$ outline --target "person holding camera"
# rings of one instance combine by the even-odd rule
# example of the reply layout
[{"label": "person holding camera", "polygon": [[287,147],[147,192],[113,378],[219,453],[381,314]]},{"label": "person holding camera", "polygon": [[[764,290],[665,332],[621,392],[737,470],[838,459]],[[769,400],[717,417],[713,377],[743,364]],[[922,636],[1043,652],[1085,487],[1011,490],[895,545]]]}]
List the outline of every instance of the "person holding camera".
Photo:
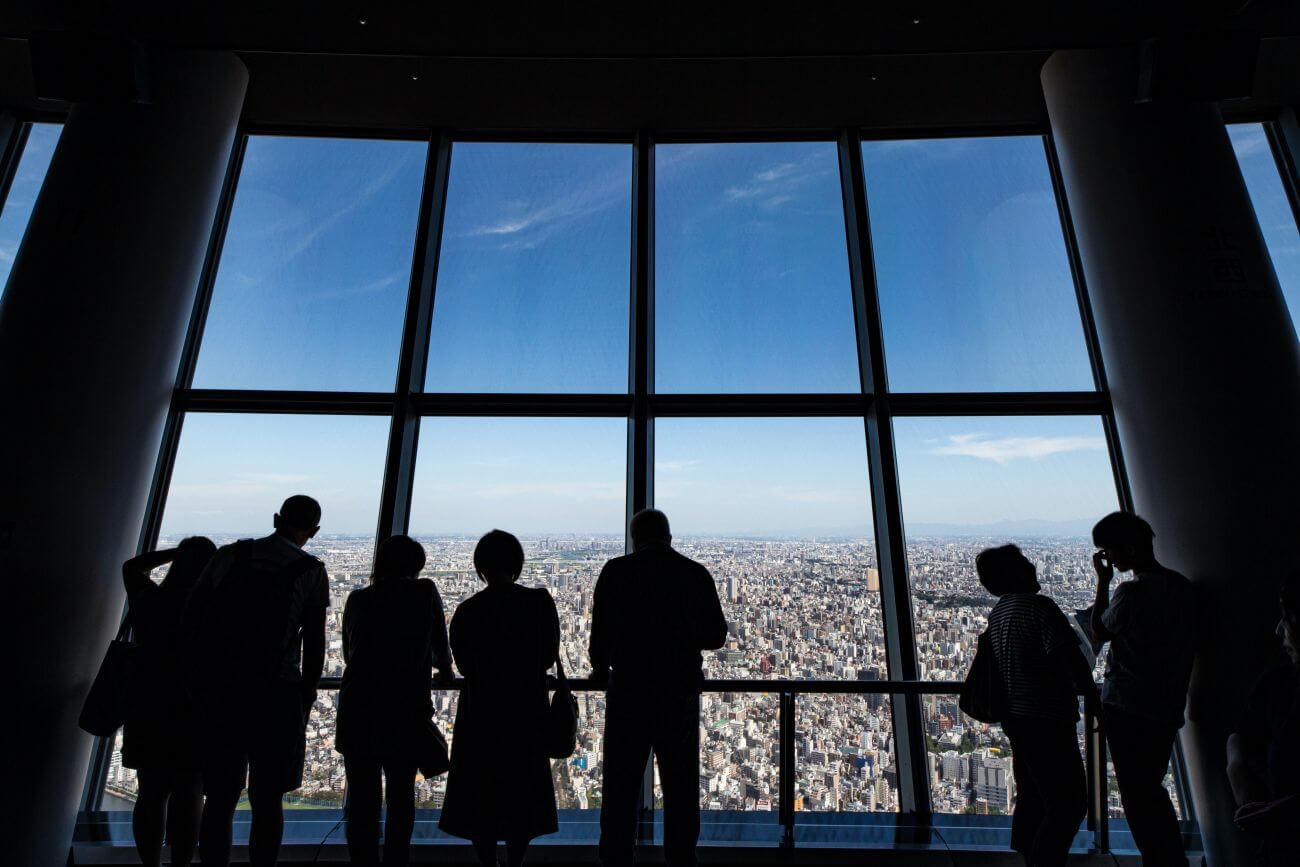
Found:
[{"label": "person holding camera", "polygon": [[[1174,807],[1164,784],[1176,735],[1184,723],[1185,705],[1199,631],[1194,587],[1186,577],[1160,564],[1154,554],[1154,533],[1149,523],[1134,514],[1118,512],[1106,516],[1093,527],[1093,540],[1099,549],[1093,557],[1098,583],[1090,620],[1094,643],[1110,642],[1102,691],[1102,719],[1123,807],[1134,841],[1147,865],[1187,865],[1187,860]],[[1134,579],[1119,585],[1112,595],[1111,584],[1116,572],[1133,572]]]}]

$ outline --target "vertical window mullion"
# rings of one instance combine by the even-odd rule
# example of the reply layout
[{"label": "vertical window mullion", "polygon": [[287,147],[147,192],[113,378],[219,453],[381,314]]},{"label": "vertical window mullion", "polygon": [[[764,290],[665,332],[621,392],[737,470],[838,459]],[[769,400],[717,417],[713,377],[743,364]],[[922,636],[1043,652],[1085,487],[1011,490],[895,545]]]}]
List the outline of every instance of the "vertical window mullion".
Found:
[{"label": "vertical window mullion", "polygon": [[452,148],[451,140],[444,130],[431,137],[426,160],[413,259],[398,370],[394,391],[393,413],[381,495],[376,542],[380,542],[392,535],[406,532],[410,514],[420,419],[411,396],[423,389],[430,346],[430,336]]},{"label": "vertical window mullion", "polygon": [[[630,289],[629,389],[632,395],[632,409],[628,425],[625,549],[631,551],[630,520],[637,511],[653,506],[654,456],[653,425],[650,403],[654,385],[654,143],[649,131],[641,130],[635,136],[633,148]],[[653,756],[647,764],[642,781],[642,794],[636,834],[638,844],[650,844],[653,839]]]},{"label": "vertical window mullion", "polygon": [[[875,529],[876,554],[881,576],[881,601],[890,679],[916,680],[919,672],[907,574],[904,535],[887,386],[877,287],[875,283],[860,136],[855,132],[844,132],[839,139],[840,168],[861,380],[865,403],[864,418]],[[931,814],[929,785],[919,695],[895,695],[892,702],[900,811],[927,817]]]}]

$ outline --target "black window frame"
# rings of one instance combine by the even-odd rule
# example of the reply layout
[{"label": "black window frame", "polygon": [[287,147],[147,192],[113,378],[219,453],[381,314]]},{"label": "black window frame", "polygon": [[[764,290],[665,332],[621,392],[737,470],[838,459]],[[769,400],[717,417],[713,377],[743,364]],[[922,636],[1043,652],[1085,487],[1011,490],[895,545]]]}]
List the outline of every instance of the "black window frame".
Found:
[{"label": "black window frame", "polygon": [[[641,130],[605,133],[520,133],[441,128],[397,131],[241,126],[229,164],[177,375],[138,545],[141,552],[156,546],[184,419],[189,413],[252,413],[389,416],[391,424],[375,541],[405,530],[409,519],[421,419],[443,416],[626,418],[628,425],[626,516],[654,503],[654,419],[692,417],[843,417],[863,420],[890,681],[851,683],[836,681],[710,681],[705,689],[779,692],[781,701],[780,816],[784,845],[793,845],[794,698],[801,693],[877,693],[892,695],[900,812],[924,827],[932,818],[925,742],[921,727],[921,695],[952,693],[951,682],[920,682],[893,433],[894,418],[937,416],[1092,416],[1102,422],[1120,508],[1131,511],[1132,503],[1094,322],[1055,149],[1048,128],[1017,126],[873,131],[856,129],[703,135]],[[1042,139],[1094,381],[1092,391],[1044,392],[891,393],[885,377],[885,354],[872,254],[862,142],[882,139],[983,137],[1036,135]],[[837,147],[860,377],[860,392],[843,394],[656,394],[654,388],[654,149],[656,143],[812,141],[834,142]],[[261,135],[414,140],[425,141],[427,152],[397,375],[392,392],[194,389],[192,381],[247,141]],[[459,142],[623,143],[632,146],[628,391],[614,394],[431,393],[423,391],[452,151]],[[1089,737],[1087,763],[1091,793],[1088,822],[1097,848],[1108,852],[1105,743],[1096,735]],[[99,811],[112,747],[111,739],[99,739],[92,753],[82,811]],[[1175,751],[1175,773],[1186,816],[1194,820],[1181,751]],[[22,151],[8,146],[0,167],[11,171]],[[1271,142],[1280,139],[1275,123],[1267,121]]]}]

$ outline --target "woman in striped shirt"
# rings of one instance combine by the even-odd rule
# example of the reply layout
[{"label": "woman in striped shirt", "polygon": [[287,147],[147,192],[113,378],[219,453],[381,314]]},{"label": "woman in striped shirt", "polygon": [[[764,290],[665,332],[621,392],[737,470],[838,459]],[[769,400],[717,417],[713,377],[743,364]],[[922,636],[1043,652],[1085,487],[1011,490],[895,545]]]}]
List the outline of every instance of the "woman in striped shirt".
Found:
[{"label": "woman in striped shirt", "polygon": [[1056,603],[1040,594],[1035,566],[1012,544],[982,551],[975,560],[980,583],[998,599],[989,616],[988,632],[1007,700],[1007,715],[1002,724],[1012,748],[1013,769],[1017,788],[1011,843],[1031,867],[1064,865],[1074,837],[1087,811],[1085,775],[1077,738],[1079,694],[1090,704],[1097,700],[1097,690],[1073,629]]}]

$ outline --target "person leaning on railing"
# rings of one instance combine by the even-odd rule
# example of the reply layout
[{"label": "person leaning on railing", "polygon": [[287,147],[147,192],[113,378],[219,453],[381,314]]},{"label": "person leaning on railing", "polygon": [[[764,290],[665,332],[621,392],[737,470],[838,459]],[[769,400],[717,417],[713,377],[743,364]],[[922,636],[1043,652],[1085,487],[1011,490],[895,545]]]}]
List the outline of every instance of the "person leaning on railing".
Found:
[{"label": "person leaning on railing", "polygon": [[381,776],[386,784],[387,814],[384,831],[384,864],[407,864],[415,816],[414,785],[433,711],[429,687],[431,670],[437,668],[437,682],[446,683],[452,678],[452,663],[442,602],[433,580],[418,577],[426,562],[424,547],[406,535],[395,535],[380,543],[369,585],[350,592],[343,614],[343,655],[346,666],[339,695],[336,748],[344,757],[350,802],[347,819],[347,839],[350,857],[355,866],[377,864],[382,793]]},{"label": "person leaning on railing", "polygon": [[1099,699],[1077,635],[1056,603],[1040,593],[1035,567],[1014,544],[981,551],[975,562],[980,583],[998,599],[989,616],[988,634],[1006,696],[1006,712],[1001,726],[1011,742],[1013,769],[1018,791],[1012,823],[1011,847],[1025,856],[1027,864],[1042,867],[1065,865],[1072,841],[1087,811],[1086,780],[1076,732],[1079,720],[1078,695],[1083,694],[1090,713]]}]

